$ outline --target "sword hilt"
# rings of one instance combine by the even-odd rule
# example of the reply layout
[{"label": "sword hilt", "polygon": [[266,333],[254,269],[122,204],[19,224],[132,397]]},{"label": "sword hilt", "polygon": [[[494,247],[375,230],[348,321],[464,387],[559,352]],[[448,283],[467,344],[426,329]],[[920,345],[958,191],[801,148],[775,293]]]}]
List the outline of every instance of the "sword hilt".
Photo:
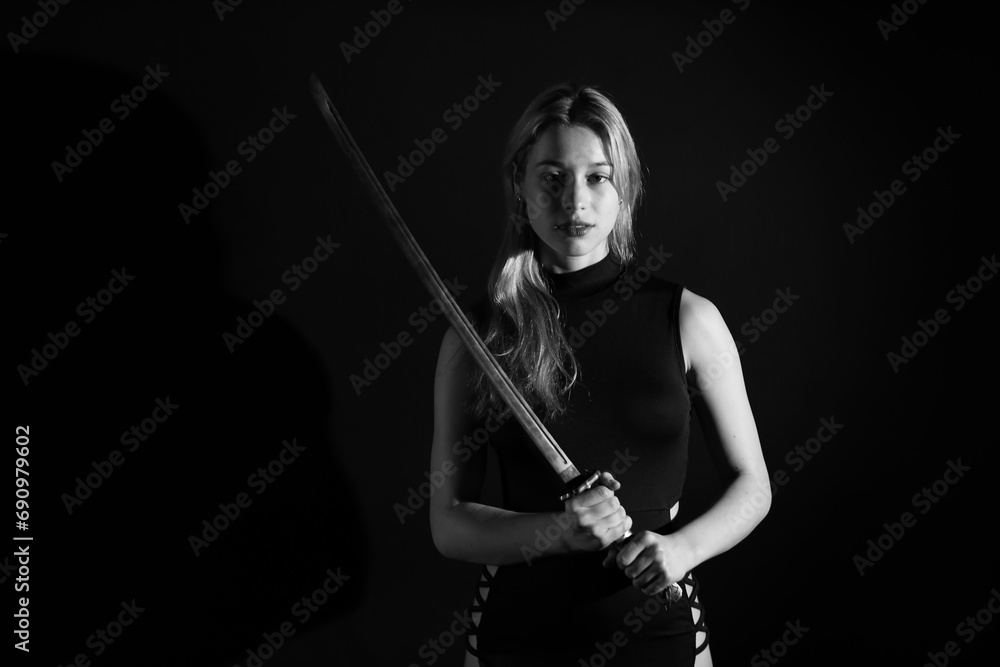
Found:
[{"label": "sword hilt", "polygon": [[[591,489],[600,478],[600,471],[585,471],[567,483],[567,491],[559,497],[564,502]],[[679,584],[675,582],[667,587],[660,595],[668,602],[677,602],[682,596],[682,590]],[[622,537],[617,540],[608,548],[615,548],[619,550],[633,537],[632,531],[628,530]]]},{"label": "sword hilt", "polygon": [[593,472],[585,471],[570,481],[566,483],[567,491],[559,497],[563,502],[584,492],[591,489],[600,477],[600,471]]}]

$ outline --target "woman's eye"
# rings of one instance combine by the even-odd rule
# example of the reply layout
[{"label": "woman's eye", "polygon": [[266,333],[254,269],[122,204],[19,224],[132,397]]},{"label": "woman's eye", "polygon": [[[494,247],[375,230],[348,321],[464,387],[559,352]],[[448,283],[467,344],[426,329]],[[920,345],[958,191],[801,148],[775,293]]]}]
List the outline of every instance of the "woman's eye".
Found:
[{"label": "woman's eye", "polygon": [[610,180],[607,175],[599,174],[591,175],[591,179],[595,180],[598,183],[604,183]]}]

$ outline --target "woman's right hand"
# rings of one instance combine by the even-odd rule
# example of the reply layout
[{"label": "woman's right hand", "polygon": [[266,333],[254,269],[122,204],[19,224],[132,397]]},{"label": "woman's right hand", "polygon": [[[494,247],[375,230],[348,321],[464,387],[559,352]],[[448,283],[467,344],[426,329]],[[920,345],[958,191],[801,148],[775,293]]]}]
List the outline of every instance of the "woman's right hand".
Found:
[{"label": "woman's right hand", "polygon": [[622,486],[610,473],[602,472],[598,481],[592,488],[565,501],[565,516],[568,522],[564,535],[564,541],[568,552],[598,551],[608,547],[628,532],[632,525],[632,520],[626,513],[614,492]]}]

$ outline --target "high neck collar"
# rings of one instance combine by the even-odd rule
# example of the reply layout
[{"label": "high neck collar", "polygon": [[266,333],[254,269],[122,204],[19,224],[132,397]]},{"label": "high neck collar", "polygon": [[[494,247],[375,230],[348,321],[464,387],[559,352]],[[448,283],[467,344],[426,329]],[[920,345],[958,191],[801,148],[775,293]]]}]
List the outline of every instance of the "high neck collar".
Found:
[{"label": "high neck collar", "polygon": [[575,271],[560,273],[554,273],[542,265],[542,270],[550,287],[552,294],[558,298],[575,298],[593,295],[611,287],[617,281],[623,269],[612,257],[610,252],[605,257],[593,264]]}]

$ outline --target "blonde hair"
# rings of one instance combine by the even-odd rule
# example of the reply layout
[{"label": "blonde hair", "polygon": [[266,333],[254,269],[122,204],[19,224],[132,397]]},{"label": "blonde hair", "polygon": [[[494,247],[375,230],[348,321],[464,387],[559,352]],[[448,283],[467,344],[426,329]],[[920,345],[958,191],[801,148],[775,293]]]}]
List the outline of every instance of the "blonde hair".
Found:
[{"label": "blonde hair", "polygon": [[[632,262],[634,251],[633,216],[643,191],[641,168],[633,139],[622,115],[611,100],[593,87],[571,83],[561,83],[546,89],[531,102],[516,123],[508,138],[503,163],[503,185],[507,203],[505,234],[491,272],[488,285],[491,310],[484,341],[504,368],[517,388],[543,419],[565,412],[565,400],[579,373],[577,362],[562,330],[558,304],[550,292],[537,253],[538,238],[528,222],[526,202],[515,196],[514,185],[524,175],[528,153],[540,136],[551,126],[579,126],[588,128],[596,134],[612,167],[610,180],[623,202],[608,241],[609,252],[617,263],[624,266]],[[475,392],[473,411],[476,417],[483,418],[491,411],[503,417],[509,416],[510,411],[481,370],[477,368],[472,379]]]}]

